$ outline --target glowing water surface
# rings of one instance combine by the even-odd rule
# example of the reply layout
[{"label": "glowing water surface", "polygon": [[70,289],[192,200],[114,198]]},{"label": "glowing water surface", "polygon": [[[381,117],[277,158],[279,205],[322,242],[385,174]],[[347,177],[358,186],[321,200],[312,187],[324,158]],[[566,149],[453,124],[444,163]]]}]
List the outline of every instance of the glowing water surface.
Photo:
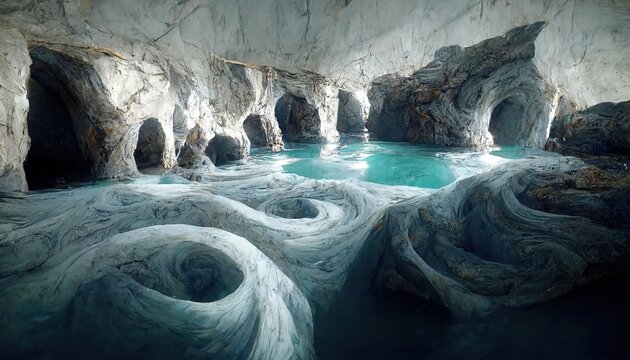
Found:
[{"label": "glowing water surface", "polygon": [[[364,181],[388,185],[401,185],[436,189],[449,184],[461,178],[477,174],[487,170],[496,165],[509,160],[534,156],[554,156],[546,151],[511,146],[495,148],[490,151],[471,151],[470,149],[373,141],[366,141],[348,138],[343,140],[338,144],[308,144],[286,143],[284,151],[274,153],[264,150],[253,149],[249,162],[267,166],[287,173],[291,173],[314,179],[359,179]],[[221,167],[224,169],[237,170],[240,164],[232,164]]]}]

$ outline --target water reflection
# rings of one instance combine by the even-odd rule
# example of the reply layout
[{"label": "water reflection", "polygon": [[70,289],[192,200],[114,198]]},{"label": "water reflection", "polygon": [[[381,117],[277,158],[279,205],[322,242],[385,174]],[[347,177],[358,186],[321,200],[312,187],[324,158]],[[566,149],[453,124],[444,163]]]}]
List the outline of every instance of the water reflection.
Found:
[{"label": "water reflection", "polygon": [[251,159],[255,163],[272,168],[280,168],[283,172],[296,174],[313,179],[355,179],[387,185],[402,185],[434,189],[442,187],[462,178],[468,177],[488,170],[493,167],[510,160],[534,156],[552,156],[552,154],[539,150],[511,146],[496,148],[483,152],[473,151],[469,149],[372,141],[359,138],[345,138],[338,144],[309,144],[287,143],[285,151],[277,153],[263,152],[253,153]]}]

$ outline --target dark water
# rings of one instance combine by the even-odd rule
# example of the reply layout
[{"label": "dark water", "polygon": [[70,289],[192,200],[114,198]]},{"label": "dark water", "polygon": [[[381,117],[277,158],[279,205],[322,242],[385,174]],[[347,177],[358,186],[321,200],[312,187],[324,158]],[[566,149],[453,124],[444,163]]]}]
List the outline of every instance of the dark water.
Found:
[{"label": "dark water", "polygon": [[529,308],[502,310],[481,319],[470,321],[454,321],[444,312],[405,294],[386,292],[372,294],[368,292],[342,294],[333,305],[329,312],[323,315],[316,324],[316,346],[320,360],[334,359],[630,359],[630,283],[627,275],[576,288],[568,294],[551,302]]}]

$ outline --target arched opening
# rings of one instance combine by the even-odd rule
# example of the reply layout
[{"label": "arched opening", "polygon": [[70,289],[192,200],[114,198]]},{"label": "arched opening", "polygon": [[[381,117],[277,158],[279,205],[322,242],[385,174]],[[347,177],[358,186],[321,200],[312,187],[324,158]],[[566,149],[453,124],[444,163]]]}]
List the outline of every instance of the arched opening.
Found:
[{"label": "arched opening", "polygon": [[165,134],[162,126],[156,118],[149,118],[143,122],[138,133],[138,140],[136,148],[134,152],[134,156],[138,170],[149,171],[163,166],[163,157],[165,146]]},{"label": "arched opening", "polygon": [[348,134],[364,133],[366,129],[363,104],[355,94],[343,90],[339,90],[339,103],[338,108],[337,131]]},{"label": "arched opening", "polygon": [[283,135],[284,140],[288,141],[305,142],[320,142],[321,138],[320,133],[320,121],[317,109],[312,105],[307,102],[305,98],[299,97],[289,93],[285,93],[277,102],[275,108],[275,115]]},{"label": "arched opening", "polygon": [[494,140],[494,144],[501,145],[513,145],[518,144],[524,133],[524,126],[527,125],[524,117],[526,116],[526,99],[521,96],[513,96],[505,99],[496,105],[493,110],[491,116],[488,130],[492,135]]},{"label": "arched opening", "polygon": [[262,117],[261,115],[250,114],[244,121],[243,126],[245,132],[250,142],[252,148],[257,148],[264,147],[268,146],[269,142],[267,135],[267,131],[265,128]]},{"label": "arched opening", "polygon": [[82,150],[80,139],[77,135],[76,126],[71,109],[68,103],[69,93],[64,89],[68,86],[56,74],[52,67],[45,62],[47,56],[41,56],[43,50],[39,48],[31,49],[32,64],[30,70],[30,78],[27,85],[27,95],[29,102],[29,111],[27,117],[28,131],[31,142],[30,148],[24,166],[27,182],[30,190],[49,188],[62,185],[68,182],[84,181],[91,178],[92,165]]},{"label": "arched opening", "polygon": [[242,147],[235,139],[228,136],[221,135],[217,135],[211,139],[206,148],[205,153],[210,159],[214,165],[219,166],[231,161],[242,159],[244,156],[244,152]]}]

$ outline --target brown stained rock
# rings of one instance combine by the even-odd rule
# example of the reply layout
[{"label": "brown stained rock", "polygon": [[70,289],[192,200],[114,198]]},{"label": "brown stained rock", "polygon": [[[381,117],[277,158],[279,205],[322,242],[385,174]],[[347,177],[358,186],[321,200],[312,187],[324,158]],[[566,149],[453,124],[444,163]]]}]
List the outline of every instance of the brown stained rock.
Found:
[{"label": "brown stained rock", "polygon": [[[450,46],[439,49],[435,54],[435,60],[406,78],[389,74],[374,80],[368,94],[371,106],[367,127],[374,139],[453,146],[483,147],[493,144],[493,135],[495,144],[534,146],[542,147],[545,143],[554,91],[542,78],[531,60],[534,55],[534,42],[544,25],[541,21],[530,25],[514,28],[503,36],[494,37],[464,49],[458,46]],[[504,110],[500,119],[493,123],[495,107]]]},{"label": "brown stained rock", "polygon": [[587,166],[563,174],[549,181],[532,186],[519,198],[522,202],[533,208],[552,213],[585,217],[597,223],[614,228],[630,228],[630,176],[624,175],[617,175],[593,166]]},{"label": "brown stained rock", "polygon": [[547,143],[551,145],[545,148],[565,155],[578,156],[584,158],[591,156],[611,155],[612,154],[630,156],[630,100],[616,104],[612,103],[601,103],[580,111],[573,112],[560,117],[556,117],[551,126],[549,138]]}]

